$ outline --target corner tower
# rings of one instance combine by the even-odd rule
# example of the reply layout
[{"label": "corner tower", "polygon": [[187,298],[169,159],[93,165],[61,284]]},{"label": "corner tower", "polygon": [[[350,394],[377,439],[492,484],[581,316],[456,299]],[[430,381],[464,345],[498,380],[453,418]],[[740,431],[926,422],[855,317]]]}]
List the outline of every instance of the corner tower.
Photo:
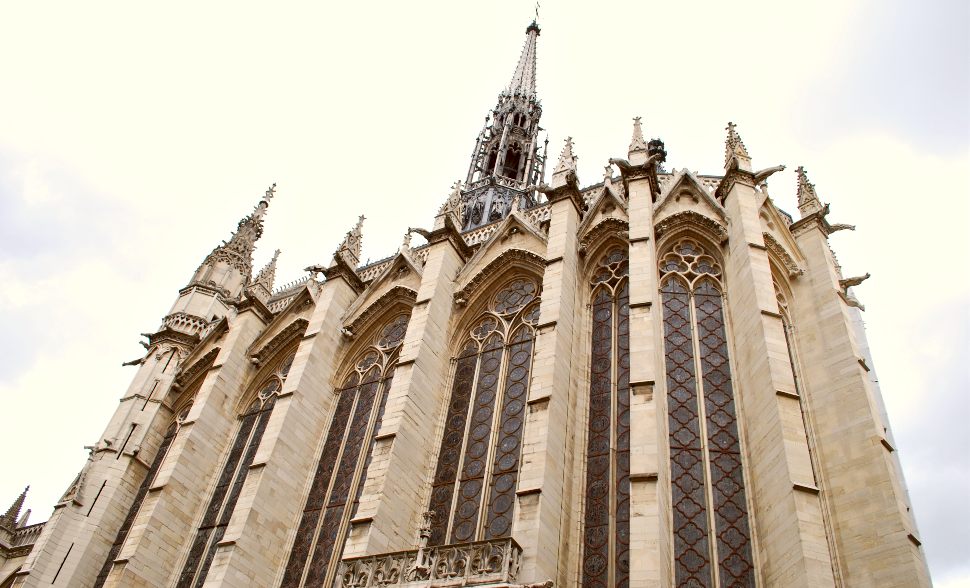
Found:
[{"label": "corner tower", "polygon": [[496,107],[486,116],[485,125],[479,135],[472,155],[465,186],[462,192],[462,229],[467,230],[505,218],[514,207],[524,208],[535,204],[535,190],[544,170],[545,155],[539,155],[538,136],[542,108],[536,92],[536,47],[540,29],[534,20],[526,29],[526,40],[510,84],[499,94]]}]

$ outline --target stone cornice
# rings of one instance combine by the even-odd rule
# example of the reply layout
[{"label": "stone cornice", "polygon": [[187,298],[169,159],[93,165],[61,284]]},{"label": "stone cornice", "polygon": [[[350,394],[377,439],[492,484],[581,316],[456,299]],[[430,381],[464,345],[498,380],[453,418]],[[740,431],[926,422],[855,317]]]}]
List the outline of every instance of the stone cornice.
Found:
[{"label": "stone cornice", "polygon": [[251,355],[258,365],[262,365],[276,353],[290,342],[302,337],[306,330],[309,324],[308,320],[300,318],[295,320],[282,330],[275,336],[257,351]]},{"label": "stone cornice", "polygon": [[771,234],[764,232],[763,235],[767,250],[777,256],[784,265],[788,273],[790,278],[794,278],[804,273],[803,269],[799,267],[797,263],[794,259],[788,252]]},{"label": "stone cornice", "polygon": [[472,250],[466,242],[457,228],[449,215],[444,215],[444,227],[436,229],[427,234],[426,238],[429,244],[435,244],[443,242],[448,242],[459,254],[463,262],[468,260],[472,254]]},{"label": "stone cornice", "polygon": [[365,285],[356,272],[344,259],[342,255],[334,255],[334,265],[323,270],[324,275],[328,281],[338,279],[342,279],[353,289],[356,294],[360,294],[364,289]]},{"label": "stone cornice", "polygon": [[401,303],[413,308],[418,294],[410,288],[400,285],[391,288],[372,303],[351,322],[346,328],[352,333],[356,333],[360,332],[362,326],[366,324],[372,317],[379,314],[396,303]]},{"label": "stone cornice", "polygon": [[454,293],[454,300],[458,303],[470,300],[475,291],[492,275],[505,270],[512,265],[520,265],[534,270],[537,276],[542,276],[545,270],[546,260],[542,257],[534,253],[520,249],[511,249],[506,251],[493,260],[480,271],[463,287]]},{"label": "stone cornice", "polygon": [[258,316],[267,324],[272,321],[274,315],[261,300],[248,294],[244,294],[242,300],[234,305],[240,315],[243,311],[251,310]]},{"label": "stone cornice", "polygon": [[549,202],[552,203],[567,199],[572,202],[578,214],[582,214],[585,204],[583,196],[578,184],[578,179],[575,172],[569,171],[566,176],[566,184],[556,187],[551,187],[544,184],[537,187],[538,191],[546,195]]},{"label": "stone cornice", "polygon": [[713,239],[717,244],[722,244],[728,240],[728,234],[726,228],[715,220],[694,211],[687,210],[670,215],[659,221],[655,226],[656,235],[658,239],[673,230],[683,227],[693,228]]},{"label": "stone cornice", "polygon": [[629,184],[633,180],[647,179],[650,185],[652,202],[656,202],[660,194],[660,187],[658,175],[658,161],[664,160],[656,155],[652,155],[645,163],[638,165],[631,164],[626,159],[611,158],[609,162],[617,166],[620,170],[626,195],[630,195]]},{"label": "stone cornice", "polygon": [[189,334],[178,331],[169,327],[164,327],[157,332],[147,335],[149,348],[151,348],[164,342],[168,342],[192,350],[200,341],[200,336]]},{"label": "stone cornice", "polygon": [[740,183],[753,189],[755,185],[755,174],[751,172],[736,168],[728,170],[717,187],[714,197],[718,202],[723,204],[726,198],[736,183]]},{"label": "stone cornice", "polygon": [[174,388],[183,389],[194,380],[200,374],[208,369],[214,362],[221,348],[215,346],[212,350],[191,365],[179,371],[174,380]]}]

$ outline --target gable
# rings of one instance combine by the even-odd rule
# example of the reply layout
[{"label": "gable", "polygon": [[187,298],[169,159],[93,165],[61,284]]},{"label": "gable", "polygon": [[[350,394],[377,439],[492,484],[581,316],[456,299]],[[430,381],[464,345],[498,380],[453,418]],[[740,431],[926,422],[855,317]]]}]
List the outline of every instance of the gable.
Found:
[{"label": "gable", "polygon": [[656,223],[668,217],[684,211],[691,211],[721,222],[726,222],[727,218],[725,210],[711,195],[693,173],[685,169],[678,172],[667,185],[654,208],[654,218]]}]

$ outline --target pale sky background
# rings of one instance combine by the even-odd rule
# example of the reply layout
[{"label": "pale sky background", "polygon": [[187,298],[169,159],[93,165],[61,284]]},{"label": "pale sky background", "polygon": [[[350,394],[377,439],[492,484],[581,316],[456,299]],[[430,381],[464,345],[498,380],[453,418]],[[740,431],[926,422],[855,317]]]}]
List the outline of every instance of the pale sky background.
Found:
[{"label": "pale sky background", "polygon": [[[291,3],[3,3],[0,10],[0,259],[0,400],[5,448],[0,461],[0,511],[29,483],[31,522],[42,522],[83,463],[136,371],[120,363],[140,357],[139,333],[155,330],[198,264],[255,205],[269,183],[279,182],[255,260],[258,267],[281,247],[279,283],[299,278],[310,263],[326,262],[358,214],[365,213],[364,259],[392,254],[408,225],[427,227],[454,180],[464,178],[476,133],[513,71],[534,6],[530,1],[485,2],[297,4]],[[788,170],[771,178],[770,193],[782,208],[796,213],[794,167],[805,165],[822,199],[832,204],[831,221],[858,224],[858,231],[834,234],[831,241],[847,276],[873,273],[855,292],[865,305],[869,337],[932,574],[938,587],[970,586],[970,412],[968,236],[970,181],[970,5],[967,1],[825,0],[795,5],[773,1],[544,3],[540,14],[538,85],[553,158],[567,135],[574,137],[582,184],[598,182],[608,157],[625,155],[633,116],[643,116],[645,134],[666,141],[669,167],[721,173],[725,122],[735,121],[757,168],[784,163]]]}]

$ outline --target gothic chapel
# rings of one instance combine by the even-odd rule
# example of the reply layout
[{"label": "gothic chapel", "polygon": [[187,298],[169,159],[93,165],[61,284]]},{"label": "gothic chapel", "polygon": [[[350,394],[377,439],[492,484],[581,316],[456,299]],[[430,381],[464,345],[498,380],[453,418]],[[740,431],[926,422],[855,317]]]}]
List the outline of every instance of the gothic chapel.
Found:
[{"label": "gothic chapel", "polygon": [[[362,220],[348,232],[327,266],[310,266],[304,279],[274,288],[276,258],[253,275],[252,260],[275,184],[227,240],[205,258],[147,343],[136,374],[83,467],[44,524],[26,525],[23,494],[0,519],[0,588],[17,587],[500,587],[845,587],[930,586],[929,576],[859,317],[861,306],[850,289],[866,277],[843,277],[827,236],[850,226],[834,224],[802,167],[798,169],[798,221],[773,205],[765,181],[782,166],[757,170],[733,123],[728,125],[723,172],[713,176],[666,169],[664,142],[645,139],[637,118],[625,158],[610,159],[603,181],[582,187],[569,139],[546,181],[547,147],[538,140],[542,107],[536,92],[536,50],[540,27],[532,22],[512,78],[477,137],[465,182],[456,184],[427,229],[411,229],[396,253],[376,263],[360,265]],[[427,243],[412,247],[411,232]]]}]

